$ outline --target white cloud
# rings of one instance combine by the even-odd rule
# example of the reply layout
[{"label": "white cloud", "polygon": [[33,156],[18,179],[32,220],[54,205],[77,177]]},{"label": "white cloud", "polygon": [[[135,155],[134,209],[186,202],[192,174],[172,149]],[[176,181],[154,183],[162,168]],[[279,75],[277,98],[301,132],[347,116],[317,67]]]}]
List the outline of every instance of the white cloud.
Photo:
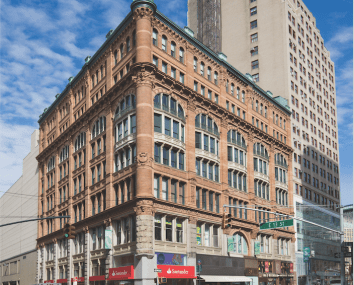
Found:
[{"label": "white cloud", "polygon": [[337,32],[331,39],[327,42],[326,47],[330,52],[331,58],[334,61],[344,56],[345,52],[347,49],[352,47],[353,39],[353,27],[338,27]]}]

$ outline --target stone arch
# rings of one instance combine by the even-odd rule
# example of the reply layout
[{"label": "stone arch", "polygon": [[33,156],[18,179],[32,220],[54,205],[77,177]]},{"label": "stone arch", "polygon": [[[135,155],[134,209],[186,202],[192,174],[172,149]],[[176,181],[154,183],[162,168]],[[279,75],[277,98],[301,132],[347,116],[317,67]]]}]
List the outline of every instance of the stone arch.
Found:
[{"label": "stone arch", "polygon": [[245,239],[247,244],[248,250],[248,256],[252,255],[251,254],[251,243],[250,234],[247,232],[241,229],[235,229],[230,231],[230,235],[228,236],[232,236],[236,234],[241,234]]}]

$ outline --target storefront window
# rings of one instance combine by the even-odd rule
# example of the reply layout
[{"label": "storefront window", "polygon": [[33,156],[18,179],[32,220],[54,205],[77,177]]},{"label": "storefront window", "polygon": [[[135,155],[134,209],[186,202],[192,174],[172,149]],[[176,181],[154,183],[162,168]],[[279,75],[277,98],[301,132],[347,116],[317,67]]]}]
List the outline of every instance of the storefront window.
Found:
[{"label": "storefront window", "polygon": [[199,223],[197,225],[197,245],[202,245],[201,234],[202,225],[203,224]]},{"label": "storefront window", "polygon": [[218,228],[214,226],[213,229],[213,245],[214,247],[218,247]]},{"label": "storefront window", "polygon": [[129,243],[130,241],[130,219],[128,218],[124,218],[124,243]]},{"label": "storefront window", "polygon": [[236,232],[233,236],[228,238],[228,250],[229,252],[233,252],[239,254],[248,255],[248,248],[246,240],[243,236],[237,233]]}]

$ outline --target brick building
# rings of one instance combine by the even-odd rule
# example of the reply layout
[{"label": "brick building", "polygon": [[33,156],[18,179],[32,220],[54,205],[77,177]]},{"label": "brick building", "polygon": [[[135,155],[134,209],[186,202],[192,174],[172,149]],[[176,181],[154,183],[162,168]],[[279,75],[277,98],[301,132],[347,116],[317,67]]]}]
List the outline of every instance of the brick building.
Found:
[{"label": "brick building", "polygon": [[[288,206],[293,204],[293,189],[289,179],[292,175],[292,149],[290,145],[290,110],[285,99],[273,96],[256,85],[249,74],[244,75],[229,64],[224,53],[216,54],[195,39],[190,28],[182,29],[159,12],[152,0],[135,0],[131,6],[131,11],[117,28],[107,34],[105,42],[93,56],[85,59],[86,63],[76,77],[71,77],[65,90],[56,96],[54,103],[40,116],[39,183],[38,215],[45,217],[71,215],[69,222],[75,226],[75,240],[66,240],[62,232],[66,219],[46,220],[38,224],[38,249],[37,282],[71,283],[78,276],[78,284],[114,284],[120,280],[124,283],[153,284],[156,276],[153,269],[160,268],[159,277],[168,277],[168,284],[191,284],[196,276],[195,268],[197,260],[202,262],[201,282],[249,282],[258,278],[258,272],[266,274],[269,284],[288,284],[292,283],[295,242],[293,227],[259,231],[259,222],[284,218],[271,212],[287,215],[292,213]],[[231,228],[221,229],[224,204],[240,208],[225,208],[232,216]],[[255,249],[259,250],[258,259],[254,258]],[[263,210],[256,212],[247,208]]]}]

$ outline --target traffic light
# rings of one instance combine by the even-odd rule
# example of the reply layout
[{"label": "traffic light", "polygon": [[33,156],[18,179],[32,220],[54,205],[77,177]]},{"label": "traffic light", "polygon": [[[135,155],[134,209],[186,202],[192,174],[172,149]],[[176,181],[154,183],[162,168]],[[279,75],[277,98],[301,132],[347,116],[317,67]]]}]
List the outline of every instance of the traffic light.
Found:
[{"label": "traffic light", "polygon": [[231,213],[227,214],[227,221],[226,226],[227,228],[231,227],[231,214],[229,214]]},{"label": "traffic light", "polygon": [[75,237],[74,233],[75,227],[76,226],[72,226],[70,223],[66,223],[64,227],[64,234],[65,238],[70,239],[74,239]]},{"label": "traffic light", "polygon": [[225,229],[231,227],[231,216],[230,212],[228,215],[225,211],[223,214],[222,221],[222,228]]}]

